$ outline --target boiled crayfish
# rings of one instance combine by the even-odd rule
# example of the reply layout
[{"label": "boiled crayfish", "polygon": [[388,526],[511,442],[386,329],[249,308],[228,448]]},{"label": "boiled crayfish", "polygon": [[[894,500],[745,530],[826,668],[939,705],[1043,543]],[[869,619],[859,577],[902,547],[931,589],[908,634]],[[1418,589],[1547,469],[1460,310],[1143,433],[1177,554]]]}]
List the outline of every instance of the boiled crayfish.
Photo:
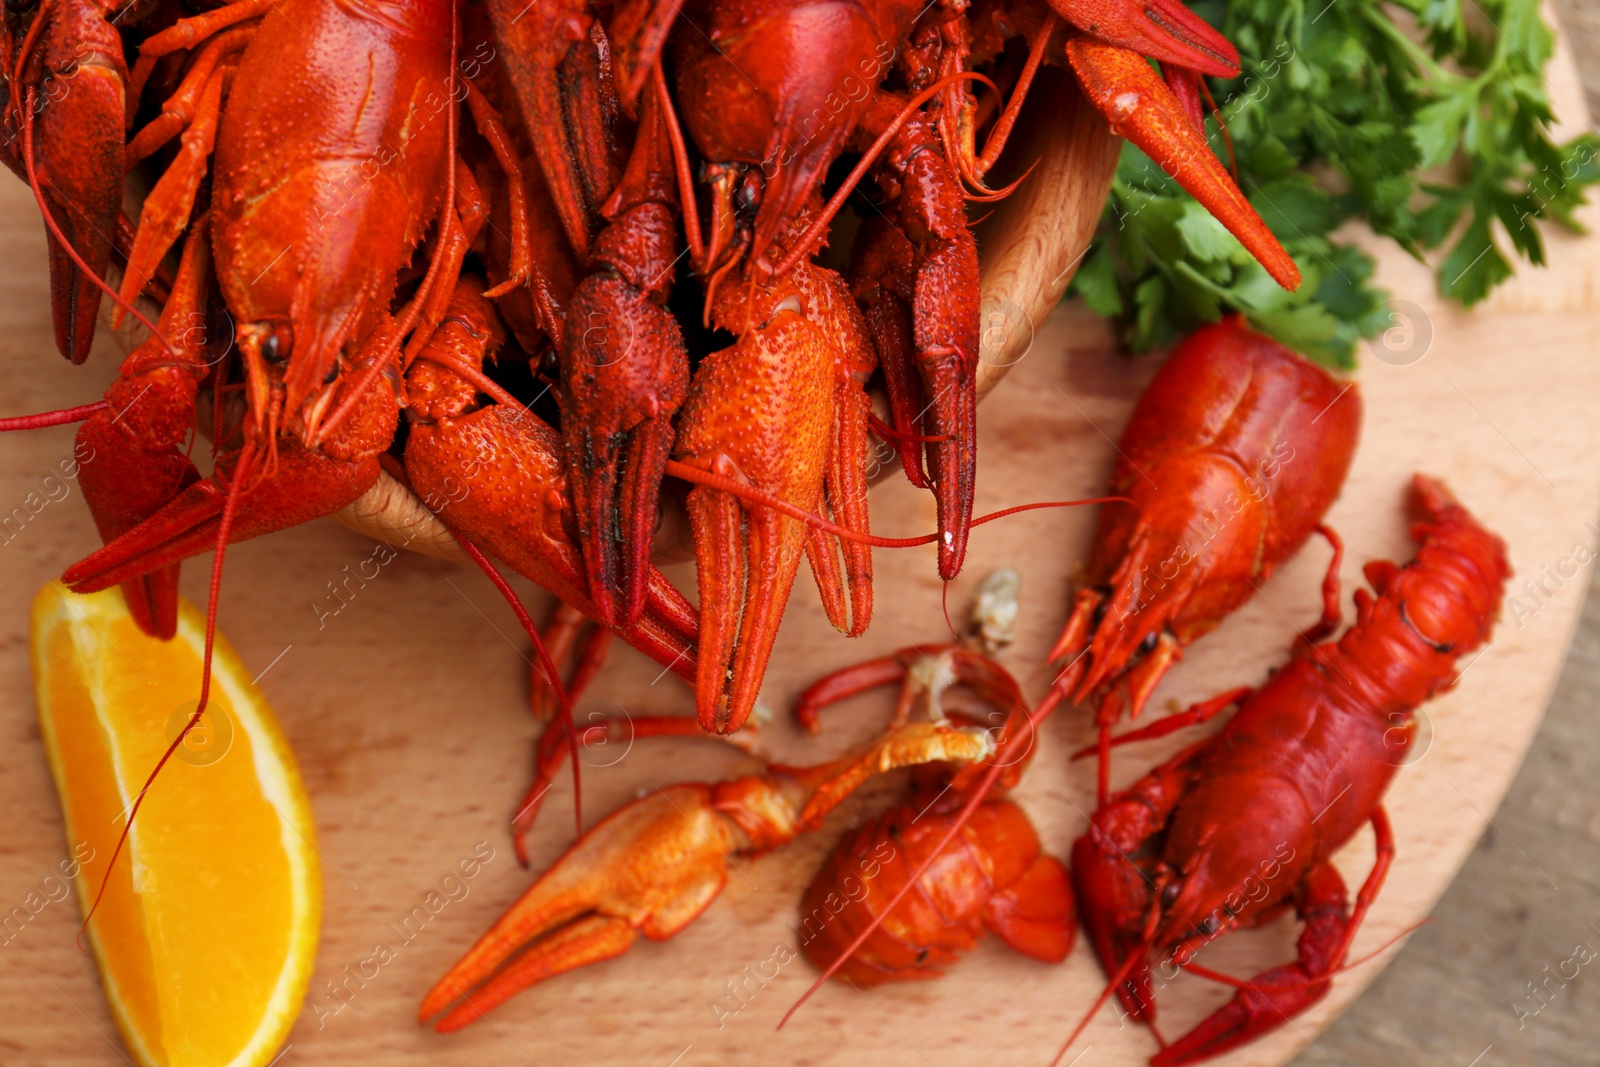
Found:
[{"label": "boiled crayfish", "polygon": [[[1381,800],[1414,736],[1414,710],[1458,681],[1458,661],[1489,640],[1509,573],[1503,541],[1488,531],[1436,481],[1418,474],[1410,488],[1417,556],[1403,567],[1377,560],[1364,568],[1374,592],[1356,591],[1356,622],[1340,639],[1309,647],[1255,691],[1231,692],[1117,740],[1132,741],[1195,724],[1235,703],[1239,709],[1215,736],[1190,747],[1102,805],[1072,849],[1072,867],[1086,933],[1127,1012],[1153,1026],[1156,1017],[1149,962],[1158,953],[1175,966],[1237,987],[1233,1000],[1150,1060],[1155,1067],[1176,1067],[1213,1056],[1283,1024],[1326,994],[1392,862],[1395,841]],[[1244,980],[1228,978],[1194,962],[1210,941],[1291,903],[1305,924],[1296,961]],[[1377,859],[1351,907],[1331,855],[1369,822],[1375,833]]]},{"label": "boiled crayfish", "polygon": [[[843,979],[863,984],[935,978],[974,946],[984,929],[993,932],[1018,952],[1046,963],[1060,963],[1072,949],[1076,934],[1074,899],[1065,866],[1043,852],[1031,822],[1021,807],[1002,797],[986,797],[953,845],[938,845],[967,796],[973,768],[930,765],[919,769],[908,799],[844,835],[802,897],[800,928],[804,953],[821,968],[831,964],[874,917],[884,913],[884,920],[836,972]],[[952,687],[969,688],[1000,722],[987,726],[1003,738],[1020,729],[1029,712],[1019,684],[998,662],[959,645],[909,647],[885,658],[850,667],[815,682],[799,699],[796,716],[815,731],[821,708],[877,686],[899,682],[903,688],[890,728],[906,723],[916,700],[926,700],[930,718],[944,718],[943,695]],[[1007,758],[1006,778],[1013,784],[1033,751],[1031,745]],[[918,894],[889,911],[886,903],[915,877]]]},{"label": "boiled crayfish", "polygon": [[1137,717],[1157,684],[1192,642],[1211,630],[1253,594],[1318,529],[1335,546],[1325,589],[1323,618],[1304,635],[1309,642],[1327,635],[1339,617],[1334,593],[1341,545],[1321,520],[1342,487],[1355,451],[1361,415],[1359,390],[1231,317],[1200,330],[1181,343],[1141,395],[1118,446],[1109,492],[1120,499],[1102,505],[1084,582],[1050,657],[1064,663],[1054,685],[1071,700],[1100,699],[1095,719],[1100,731],[1100,800],[1107,794],[1109,739],[1123,708],[1122,682],[1126,682],[1129,717]]}]

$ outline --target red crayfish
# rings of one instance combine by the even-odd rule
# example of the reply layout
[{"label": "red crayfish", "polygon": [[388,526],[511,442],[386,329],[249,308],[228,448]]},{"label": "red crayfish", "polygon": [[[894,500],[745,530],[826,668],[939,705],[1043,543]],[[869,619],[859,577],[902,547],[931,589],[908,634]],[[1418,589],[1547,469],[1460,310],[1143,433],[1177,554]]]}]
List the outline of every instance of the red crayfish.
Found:
[{"label": "red crayfish", "polygon": [[[1216,735],[1181,752],[1100,807],[1072,851],[1073,879],[1087,936],[1110,979],[1106,995],[1114,990],[1129,1013],[1154,1027],[1156,1009],[1149,971],[1153,955],[1167,956],[1175,966],[1237,987],[1233,1000],[1150,1060],[1155,1067],[1176,1067],[1221,1053],[1282,1024],[1325,995],[1390,867],[1395,841],[1381,800],[1413,739],[1415,709],[1459,680],[1458,660],[1489,640],[1509,573],[1503,541],[1482,527],[1437,481],[1418,474],[1411,486],[1418,555],[1403,567],[1377,560],[1364,567],[1374,592],[1356,591],[1356,622],[1338,639],[1306,648],[1257,690],[1232,691],[1121,738],[1119,743],[1157,736],[1204,720],[1234,703],[1239,709]],[[1296,961],[1241,981],[1196,964],[1196,955],[1215,937],[1270,917],[1291,904],[1304,923]],[[1329,860],[1363,825],[1374,829],[1377,859],[1351,906],[1341,876]]]},{"label": "red crayfish", "polygon": [[[1029,817],[1011,800],[992,796],[979,806],[954,845],[944,847],[924,870],[966,796],[974,767],[949,768],[931,764],[919,769],[908,799],[847,833],[835,847],[801,899],[802,949],[815,964],[826,968],[913,876],[918,891],[899,905],[840,968],[839,977],[865,984],[938,977],[974,945],[984,930],[992,931],[1016,951],[1044,962],[1059,963],[1070,952],[1077,932],[1073,895],[1065,866],[1043,852]],[[999,732],[1017,729],[1029,713],[1018,682],[993,659],[959,646],[913,646],[885,658],[847,668],[816,682],[800,697],[796,716],[814,731],[820,708],[880,685],[900,682],[903,690],[890,728],[906,723],[914,700],[927,699],[929,717],[940,718],[943,695],[952,685],[965,687],[1002,718]],[[1003,776],[1010,785],[1019,775],[1031,750],[1011,760]]]},{"label": "red crayfish", "polygon": [[1335,592],[1341,545],[1321,520],[1342,487],[1355,450],[1361,415],[1360,392],[1297,354],[1247,328],[1237,315],[1195,333],[1179,345],[1142,394],[1117,447],[1109,493],[1122,499],[1102,504],[1085,578],[1050,658],[1066,661],[1054,684],[1062,695],[1078,701],[1099,695],[1100,800],[1106,799],[1111,731],[1124,707],[1120,683],[1127,682],[1129,715],[1135,717],[1184,649],[1244,603],[1318,529],[1334,546],[1321,622],[1305,635],[1309,642],[1326,635],[1339,618]]}]

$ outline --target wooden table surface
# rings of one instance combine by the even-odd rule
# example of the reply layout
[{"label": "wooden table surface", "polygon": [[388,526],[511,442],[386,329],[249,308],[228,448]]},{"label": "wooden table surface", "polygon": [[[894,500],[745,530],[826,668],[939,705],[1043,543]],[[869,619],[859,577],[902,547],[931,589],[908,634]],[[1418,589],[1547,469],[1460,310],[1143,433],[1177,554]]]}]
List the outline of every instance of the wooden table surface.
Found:
[{"label": "wooden table surface", "polygon": [[[1374,1064],[1399,1067],[1495,1067],[1594,1064],[1600,1058],[1600,980],[1575,961],[1600,950],[1600,728],[1600,585],[1592,585],[1592,565],[1558,592],[1563,600],[1587,596],[1562,676],[1525,763],[1481,841],[1433,913],[1434,923],[1417,932],[1366,993],[1293,1062],[1293,1067]],[[1600,5],[1590,0],[1554,0],[1582,81],[1591,116],[1600,116]],[[1597,351],[1594,337],[1574,336],[1574,349],[1593,359]]]},{"label": "wooden table surface", "polygon": [[[741,868],[721,900],[686,934],[524,996],[487,1026],[441,1041],[408,1022],[419,992],[526,882],[505,848],[504,819],[526,768],[527,723],[510,620],[475,575],[440,561],[405,558],[343,607],[322,589],[368,557],[370,545],[326,523],[240,546],[223,597],[224,628],[278,704],[316,804],[329,901],[313,995],[285,1057],[313,1062],[596,1062],[606,1050],[635,1050],[605,1062],[717,1062],[913,1063],[1038,1062],[1099,979],[1082,949],[1058,973],[1022,963],[989,943],[940,984],[881,991],[863,1005],[850,990],[830,989],[782,1036],[770,1024],[810,974],[792,966],[741,1016],[717,1028],[708,1006],[742,962],[758,964],[793,913],[792,899],[762,889],[801,883],[848,819],[888,800],[888,785],[871,790],[818,837]],[[1318,1033],[1375,972],[1374,966],[1342,978],[1327,1003],[1228,1062],[1278,1065],[1310,1036],[1305,1063],[1593,1063],[1594,1005],[1582,977],[1556,990],[1536,1017],[1525,983],[1562,968],[1579,940],[1600,947],[1592,833],[1600,827],[1588,764],[1599,762],[1582,698],[1600,689],[1600,603],[1572,655],[1586,672],[1552,708],[1542,770],[1529,774],[1443,905],[1347,1018]],[[1531,575],[1586,533],[1600,486],[1600,430],[1590,418],[1600,374],[1588,351],[1597,328],[1597,243],[1554,237],[1558,273],[1525,272],[1476,317],[1441,307],[1426,269],[1389,255],[1380,282],[1426,311],[1438,347],[1423,361],[1367,360],[1369,435],[1335,519],[1353,548],[1343,576],[1355,583],[1361,558],[1408,553],[1397,501],[1405,467],[1445,472],[1474,508],[1512,536],[1518,571]],[[1428,911],[1519,759],[1580,606],[1577,579],[1522,626],[1506,626],[1471,682],[1432,709],[1444,728],[1394,788],[1403,855],[1359,952]],[[1025,475],[980,486],[980,508],[1084,489],[1105,459],[1058,464],[1062,446],[1106,452],[1154,361],[1112,358],[1109,330],[1070,307],[1040,331],[1034,355],[1019,368],[1005,419],[984,420],[984,448],[1023,460]],[[26,532],[6,544],[0,593],[0,691],[5,694],[0,790],[15,829],[0,837],[0,891],[9,902],[34,889],[64,845],[28,702],[19,617],[35,585],[94,542],[80,501],[53,498]],[[0,1063],[122,1063],[90,964],[69,950],[76,913],[53,903],[0,950]],[[937,585],[926,558],[880,555],[880,626],[859,644],[832,640],[803,579],[770,688],[784,695],[821,670],[937,635]],[[1295,618],[1313,617],[1322,558],[1306,555],[1187,659],[1157,700],[1195,698],[1259,673],[1287,647]],[[1078,513],[997,528],[951,595],[959,605],[988,566],[1013,561],[1028,568],[1016,668],[1060,626],[1060,590],[1087,537],[1090,515]],[[339,999],[326,989],[462,858],[488,846],[497,858],[393,965]],[[1049,758],[1084,738],[1082,721],[1058,716],[1022,795],[1052,850],[1063,851],[1082,821],[1052,791],[1085,805],[1088,778]],[[611,810],[643,783],[744,772],[739,758],[712,761],[668,741],[588,776],[589,811]],[[39,334],[42,272],[0,275],[0,355],[9,367],[50,353],[12,350],[23,328]],[[3,440],[0,492],[19,500],[70,447],[69,430]],[[111,364],[101,352],[98,375],[50,365],[14,379],[7,411],[89,399]],[[630,662],[606,694],[636,713],[684,711],[684,693]],[[1295,931],[1283,925],[1220,945],[1219,964],[1244,973],[1284,957]],[[1104,1013],[1091,1033],[1101,1063],[1137,1062],[1152,1046]],[[570,836],[570,793],[558,789],[534,847],[534,865],[547,864]],[[874,490],[874,503],[907,527],[928,525],[930,508],[898,480]],[[0,244],[39,245],[36,216],[0,212]],[[1175,1024],[1220,998],[1217,989],[1175,990]],[[873,727],[861,719],[803,756],[828,755]],[[444,635],[465,633],[479,643],[437,659]],[[1371,859],[1358,845],[1340,865],[1358,879]],[[189,566],[184,589],[200,592],[202,567]],[[1023,683],[1038,692],[1045,675],[1028,667]],[[1130,753],[1124,773],[1155,756]]]}]

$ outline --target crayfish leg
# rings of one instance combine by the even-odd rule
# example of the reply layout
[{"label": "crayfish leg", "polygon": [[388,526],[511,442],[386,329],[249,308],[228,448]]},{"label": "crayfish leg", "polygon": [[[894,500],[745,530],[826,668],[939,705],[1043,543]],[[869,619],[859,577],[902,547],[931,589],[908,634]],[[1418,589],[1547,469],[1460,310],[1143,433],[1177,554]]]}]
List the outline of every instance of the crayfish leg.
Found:
[{"label": "crayfish leg", "polygon": [[[544,642],[550,657],[558,666],[570,663],[570,672],[564,686],[570,698],[575,703],[605,663],[613,631],[594,625],[579,609],[558,600],[556,607],[544,629]],[[531,667],[530,708],[536,720],[548,723],[557,711],[553,688],[545,677],[539,664],[535,662]]]},{"label": "crayfish leg", "polygon": [[864,221],[853,245],[850,272],[852,289],[860,306],[882,368],[892,431],[886,438],[899,457],[908,480],[920,490],[930,487],[923,458],[924,444],[920,434],[920,417],[926,405],[915,369],[910,308],[914,290],[915,250],[902,231],[878,216]]},{"label": "crayfish leg", "polygon": [[820,712],[825,708],[871,689],[903,680],[907,673],[902,652],[849,666],[819,679],[806,689],[797,700],[795,711],[796,718],[809,733],[816,734],[821,732]]},{"label": "crayfish leg", "polygon": [[[103,543],[108,544],[144,523],[201,479],[183,446],[194,425],[197,382],[207,373],[206,354],[188,326],[201,311],[210,274],[210,251],[204,218],[196,223],[186,240],[174,284],[162,314],[161,329],[182,346],[173,351],[157,336],[144,341],[121,365],[118,378],[107,391],[108,406],[85,421],[78,430],[75,447],[80,484]],[[150,635],[169,640],[176,633],[179,568],[175,562],[123,582],[124,599],[138,626]]]},{"label": "crayfish leg", "polygon": [[[119,293],[122,301],[130,307],[155,274],[161,260],[188,225],[200,184],[215,143],[223,95],[236,67],[222,66],[214,70],[202,89],[193,120],[180,138],[180,147],[176,156],[145,199]],[[121,325],[125,308],[120,303],[111,316],[113,328]]]}]

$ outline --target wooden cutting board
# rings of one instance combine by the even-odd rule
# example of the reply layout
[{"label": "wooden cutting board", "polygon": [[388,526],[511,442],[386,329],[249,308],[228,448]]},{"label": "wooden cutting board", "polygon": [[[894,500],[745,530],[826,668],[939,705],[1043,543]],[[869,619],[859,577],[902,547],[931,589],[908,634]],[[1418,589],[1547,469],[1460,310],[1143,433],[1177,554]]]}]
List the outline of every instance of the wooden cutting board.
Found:
[{"label": "wooden cutting board", "polygon": [[[989,939],[940,982],[868,990],[828,987],[781,1033],[773,1024],[814,975],[799,957],[733,1002],[727,987],[793,945],[797,896],[838,834],[895,796],[898,779],[871,785],[812,836],[756,861],[739,861],[721,898],[684,934],[529,991],[466,1032],[440,1038],[412,1021],[420,995],[530,880],[511,855],[506,822],[526,783],[535,728],[525,708],[527,649],[508,611],[474,569],[407,555],[377,568],[372,542],[323,522],[233,548],[222,596],[222,627],[272,699],[298,755],[316,811],[326,896],[323,936],[310,999],[280,1062],[419,1064],[872,1064],[1045,1063],[1104,981],[1083,945],[1059,968],[1022,960]],[[1509,544],[1517,576],[1494,644],[1468,667],[1462,686],[1424,709],[1422,742],[1388,796],[1400,854],[1353,952],[1360,957],[1425,916],[1484,829],[1535,731],[1582,601],[1583,576],[1566,577],[1577,545],[1600,549],[1600,364],[1590,352],[1600,324],[1600,242],[1550,234],[1550,270],[1523,272],[1471,315],[1439,302],[1428,271],[1379,242],[1380,276],[1409,320],[1361,359],[1367,423],[1351,478],[1329,518],[1346,539],[1346,594],[1368,559],[1410,557],[1401,490],[1414,469],[1440,475]],[[23,921],[16,912],[69,852],[39,741],[26,658],[26,605],[39,585],[98,543],[76,486],[56,470],[71,453],[71,428],[0,436],[0,516],[26,516],[0,532],[0,799],[10,829],[0,836],[0,909],[14,917],[0,937],[0,1063],[117,1064],[125,1059],[89,959],[73,946],[79,916],[71,902],[50,903]],[[1160,359],[1117,355],[1109,327],[1070,303],[1038,326],[1031,349],[983,410],[978,510],[1098,492],[1129,410]],[[805,579],[797,586],[764,693],[777,717],[762,746],[791,763],[821,760],[857,744],[881,725],[889,697],[862,698],[833,717],[827,737],[807,740],[784,717],[795,692],[818,673],[944,634],[932,553],[926,549],[877,552],[878,615],[869,635],[852,643],[830,630]],[[0,357],[7,371],[6,414],[93,401],[115,371],[115,351],[102,345],[85,368],[70,368],[52,351],[41,228],[24,187],[0,182]],[[1017,642],[1003,657],[1035,697],[1045,690],[1041,657],[1064,619],[1073,570],[1084,557],[1094,516],[1087,510],[1034,512],[981,528],[949,603],[959,610],[991,567],[1013,565],[1024,577]],[[1314,543],[1180,664],[1158,691],[1155,704],[1182,703],[1263,678],[1315,616],[1326,548]],[[584,804],[592,818],[657,785],[749,773],[754,761],[708,741],[672,739],[589,753]],[[1064,856],[1092,804],[1092,769],[1063,760],[1088,734],[1081,712],[1059,713],[1018,795],[1051,852]],[[688,690],[625,649],[578,709],[635,715],[688,712]],[[1392,952],[1338,979],[1332,996],[1285,1028],[1221,1062],[1281,1065],[1357,995]],[[1217,942],[1211,965],[1243,975],[1289,958],[1298,928],[1288,920]],[[1078,1046],[1084,1064],[1142,1062],[1155,1043],[1105,1009]],[[874,527],[888,534],[932,529],[930,500],[895,478],[873,490]],[[1177,1034],[1228,996],[1222,988],[1182,977],[1160,992],[1166,1033]],[[572,838],[571,790],[563,776],[532,841],[533,866],[543,869]],[[1565,53],[1553,65],[1554,95],[1571,131],[1584,119],[1575,73]],[[1171,749],[1158,744],[1125,751],[1117,770],[1126,783]],[[1370,835],[1363,833],[1338,859],[1353,885],[1371,864]],[[185,568],[186,595],[202,599],[205,564]],[[464,858],[489,856],[472,880],[447,880]],[[395,953],[381,968],[368,962],[381,942]],[[691,586],[693,567],[677,566],[671,577]]]}]

